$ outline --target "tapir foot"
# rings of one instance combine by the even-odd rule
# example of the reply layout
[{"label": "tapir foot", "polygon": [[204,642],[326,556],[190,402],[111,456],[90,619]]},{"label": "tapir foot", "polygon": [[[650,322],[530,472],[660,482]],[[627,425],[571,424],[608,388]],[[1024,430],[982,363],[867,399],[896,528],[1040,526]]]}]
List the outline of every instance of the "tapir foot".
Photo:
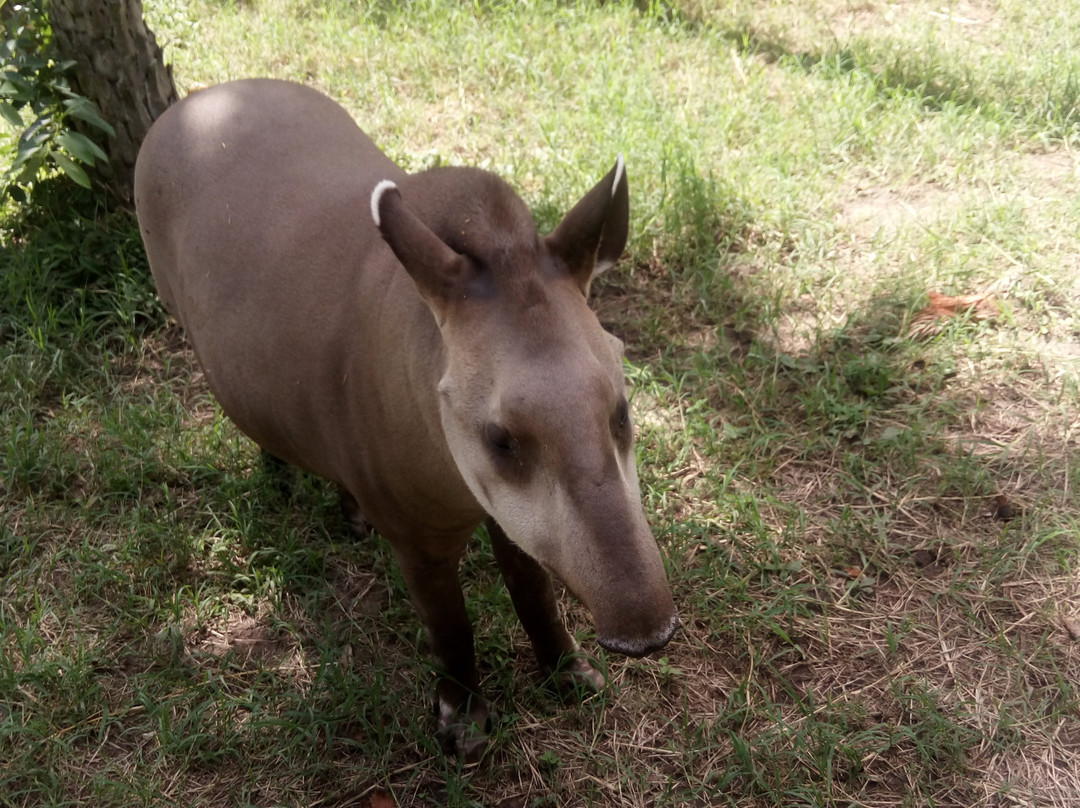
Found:
[{"label": "tapir foot", "polygon": [[343,516],[354,533],[360,538],[368,538],[372,527],[365,519],[359,504],[353,495],[343,488],[339,486],[340,505]]},{"label": "tapir foot", "polygon": [[477,763],[485,753],[494,722],[494,711],[487,701],[478,695],[469,693],[462,701],[459,692],[439,693],[435,705],[438,723],[436,736],[444,752],[468,764]]},{"label": "tapir foot", "polygon": [[583,654],[578,653],[564,658],[552,672],[551,680],[556,691],[566,700],[583,700],[601,691],[607,683],[603,674],[593,666]]}]

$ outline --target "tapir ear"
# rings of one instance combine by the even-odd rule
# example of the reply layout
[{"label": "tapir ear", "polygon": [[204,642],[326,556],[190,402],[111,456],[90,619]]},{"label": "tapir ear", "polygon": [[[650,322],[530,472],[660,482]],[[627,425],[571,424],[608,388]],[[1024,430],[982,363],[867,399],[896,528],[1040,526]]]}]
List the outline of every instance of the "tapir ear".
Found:
[{"label": "tapir ear", "polygon": [[371,211],[374,222],[384,239],[414,281],[421,295],[432,309],[441,323],[445,304],[460,285],[465,269],[463,258],[443,241],[414,214],[405,203],[395,183],[385,179],[376,185],[371,195]]},{"label": "tapir ear", "polygon": [[629,192],[623,157],[621,153],[610,172],[575,205],[547,239],[548,248],[563,260],[587,297],[591,280],[615,264],[621,255],[627,242],[629,225]]}]

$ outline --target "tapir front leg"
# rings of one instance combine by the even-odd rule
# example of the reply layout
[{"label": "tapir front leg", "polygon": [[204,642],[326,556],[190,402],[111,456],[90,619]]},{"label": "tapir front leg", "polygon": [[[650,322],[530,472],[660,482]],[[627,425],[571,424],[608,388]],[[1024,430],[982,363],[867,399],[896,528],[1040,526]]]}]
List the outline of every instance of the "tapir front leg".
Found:
[{"label": "tapir front leg", "polygon": [[472,626],[468,619],[458,574],[458,570],[466,539],[448,541],[444,536],[428,542],[417,541],[413,536],[406,541],[397,541],[389,537],[412,600],[425,626],[433,655],[442,669],[436,688],[437,736],[441,746],[449,754],[456,754],[467,762],[479,761],[487,744],[491,712],[488,704],[479,693],[479,676],[476,668]]},{"label": "tapir front leg", "polygon": [[604,677],[584,658],[580,647],[566,629],[549,573],[536,561],[515,545],[494,520],[489,518],[487,524],[494,555],[514,604],[518,616],[530,639],[541,667],[547,672],[555,675],[555,684],[566,694],[577,692],[582,686],[592,691],[601,689],[605,683]]}]

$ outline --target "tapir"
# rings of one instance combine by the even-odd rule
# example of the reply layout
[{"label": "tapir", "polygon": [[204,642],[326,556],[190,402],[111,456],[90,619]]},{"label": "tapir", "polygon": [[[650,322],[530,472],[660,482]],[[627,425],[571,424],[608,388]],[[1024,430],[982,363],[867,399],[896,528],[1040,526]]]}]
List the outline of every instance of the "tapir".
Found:
[{"label": "tapir", "polygon": [[641,501],[620,342],[604,330],[587,304],[591,281],[619,259],[629,235],[628,183],[623,158],[571,209],[549,235],[541,236],[526,204],[497,175],[473,168],[443,166],[409,175],[381,152],[342,107],[315,89],[284,81],[249,78],[198,91],[171,107],[154,123],[141,148],[135,172],[135,208],[159,297],[184,329],[222,411],[267,453],[336,483],[353,525],[372,527],[389,541],[441,672],[436,687],[437,734],[443,748],[471,760],[481,756],[491,713],[479,690],[472,631],[457,574],[463,551],[477,527],[486,522],[494,556],[541,667],[563,686],[601,688],[605,682],[564,625],[551,573],[589,609],[600,646],[636,658],[666,646],[678,626],[678,614]]}]

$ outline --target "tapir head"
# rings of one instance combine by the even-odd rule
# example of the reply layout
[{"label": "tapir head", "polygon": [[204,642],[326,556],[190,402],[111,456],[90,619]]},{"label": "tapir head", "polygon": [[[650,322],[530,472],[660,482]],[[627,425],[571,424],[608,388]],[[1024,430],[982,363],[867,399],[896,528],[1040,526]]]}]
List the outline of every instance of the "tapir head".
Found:
[{"label": "tapir head", "polygon": [[586,304],[591,280],[616,262],[625,247],[628,231],[628,184],[621,155],[613,169],[575,206],[549,236],[540,237],[528,209],[507,185],[493,175],[473,169],[447,168],[412,175],[398,187],[386,181],[375,187],[371,200],[374,222],[432,311],[442,337],[444,362],[438,393],[441,420],[448,447],[469,490],[515,543],[560,578],[592,613],[602,646],[635,657],[665,646],[679,623],[659,552],[643,513],[635,463],[633,429],[623,376],[621,343],[605,331]]}]

